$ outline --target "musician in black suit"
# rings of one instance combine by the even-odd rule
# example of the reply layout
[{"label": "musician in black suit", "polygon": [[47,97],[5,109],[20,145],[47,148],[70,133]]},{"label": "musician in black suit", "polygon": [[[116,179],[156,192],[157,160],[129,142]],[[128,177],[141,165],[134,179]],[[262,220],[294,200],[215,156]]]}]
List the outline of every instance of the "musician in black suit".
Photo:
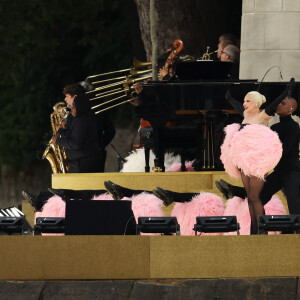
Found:
[{"label": "musician in black suit", "polygon": [[[106,146],[111,142],[115,135],[116,131],[111,119],[107,113],[103,113],[95,115],[90,109],[90,104],[86,103],[86,109],[88,109],[90,117],[92,117],[96,123],[97,128],[98,132],[99,150],[101,158],[100,167],[98,168],[98,172],[104,172],[105,167],[106,155]],[[64,87],[63,92],[65,96],[65,101],[69,109],[72,109],[75,97],[78,95],[85,98],[85,102],[89,99],[86,92],[93,88],[93,87],[85,82],[70,84]],[[71,125],[74,118],[71,113],[70,115],[69,113],[66,124],[62,124],[64,128],[69,128]]]},{"label": "musician in black suit", "polygon": [[68,168],[68,173],[79,173],[100,172],[102,164],[102,157],[100,153],[100,149],[98,133],[96,122],[91,111],[90,111],[87,99],[83,94],[75,95],[71,110],[72,119],[68,126],[59,125],[57,129],[57,134],[53,136],[52,140],[54,144],[57,144],[65,149],[67,158],[69,163]]}]

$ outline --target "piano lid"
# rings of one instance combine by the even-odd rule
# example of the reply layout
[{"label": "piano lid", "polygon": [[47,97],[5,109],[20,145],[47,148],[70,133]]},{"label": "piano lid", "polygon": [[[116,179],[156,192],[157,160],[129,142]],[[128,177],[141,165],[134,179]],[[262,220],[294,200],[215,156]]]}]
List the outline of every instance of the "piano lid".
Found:
[{"label": "piano lid", "polygon": [[237,66],[238,69],[238,65],[231,62],[226,62],[207,60],[198,60],[194,61],[190,61],[182,62],[184,61],[179,61],[176,67],[176,74],[180,80],[207,80],[211,81],[218,80],[226,80],[230,79],[230,75]]}]

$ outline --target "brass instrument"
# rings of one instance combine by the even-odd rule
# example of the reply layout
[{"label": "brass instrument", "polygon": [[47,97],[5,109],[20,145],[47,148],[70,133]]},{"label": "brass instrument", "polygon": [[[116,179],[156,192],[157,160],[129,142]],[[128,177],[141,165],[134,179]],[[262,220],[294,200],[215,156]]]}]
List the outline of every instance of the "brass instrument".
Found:
[{"label": "brass instrument", "polygon": [[[92,108],[95,114],[100,113],[115,107],[129,102],[135,98],[133,94],[135,83],[149,79],[152,77],[152,69],[148,69],[153,64],[150,62],[141,62],[134,58],[132,67],[130,68],[104,73],[94,75],[86,77],[86,81],[90,83],[94,86],[93,90],[87,92],[87,94],[91,94],[90,101],[94,101],[98,102]],[[179,54],[183,48],[183,43],[179,40],[174,40],[174,50],[170,53],[165,66],[172,64],[174,60]],[[218,50],[209,53],[209,47],[207,47],[207,51],[202,55],[202,60],[210,60],[210,56]],[[190,56],[181,57],[181,60],[187,61],[194,60],[194,58]],[[110,77],[116,75],[116,77]],[[98,111],[97,109],[101,107]]]},{"label": "brass instrument", "polygon": [[[48,160],[51,166],[53,174],[60,173],[66,173],[67,169],[66,162],[66,156],[65,149],[53,143],[51,138],[48,145],[43,154],[42,158]],[[55,110],[51,113],[50,118],[53,136],[57,134],[56,127],[61,124],[61,122],[67,118],[68,114],[67,108],[65,102],[59,102],[54,105],[53,109]]]},{"label": "brass instrument", "polygon": [[218,52],[218,50],[216,50],[212,52],[208,53],[210,52],[208,52],[210,48],[208,45],[207,50],[204,54],[203,53],[202,60],[210,60],[210,56],[214,53]]},{"label": "brass instrument", "polygon": [[[131,68],[105,73],[89,76],[86,79],[86,81],[91,81],[91,83],[95,88],[86,94],[93,94],[93,97],[90,98],[90,101],[98,101],[101,99],[106,99],[100,103],[93,106],[92,109],[94,110],[114,102],[117,103],[110,106],[94,112],[96,114],[100,113],[109,109],[129,102],[135,98],[132,92],[135,83],[146,80],[152,78],[152,69],[148,68],[152,66],[152,62],[141,62],[134,58],[133,65]],[[173,50],[171,51],[165,64],[166,68],[174,63],[175,60],[183,49],[183,42],[178,39],[173,42]],[[111,78],[109,76],[117,74],[121,75],[123,72],[123,75]],[[125,101],[120,102],[115,102],[120,100],[121,98]],[[94,78],[98,78],[102,76],[101,80],[97,80]],[[111,98],[113,96],[116,98]],[[127,98],[126,100],[123,98]]]},{"label": "brass instrument", "polygon": [[[135,98],[134,93],[134,85],[135,83],[149,79],[152,77],[152,69],[147,68],[153,64],[150,62],[141,62],[134,58],[133,65],[131,68],[105,73],[89,76],[86,79],[86,81],[91,81],[91,83],[94,87],[94,89],[86,93],[89,94],[93,94],[89,100],[99,102],[91,107],[95,114],[97,114],[112,108],[126,103],[130,101]],[[122,76],[113,77],[109,77],[114,74],[118,74]],[[100,80],[95,80],[97,78],[102,79]],[[102,109],[96,111],[100,107]],[[123,100],[120,102],[121,98]],[[126,99],[124,102],[124,98]]]}]

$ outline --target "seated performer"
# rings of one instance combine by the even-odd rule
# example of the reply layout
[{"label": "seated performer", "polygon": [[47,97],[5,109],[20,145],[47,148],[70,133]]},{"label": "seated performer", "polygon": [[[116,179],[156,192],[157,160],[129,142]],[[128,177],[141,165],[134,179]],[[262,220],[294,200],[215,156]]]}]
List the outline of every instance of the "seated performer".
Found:
[{"label": "seated performer", "polygon": [[234,45],[229,44],[221,51],[220,60],[223,62],[232,62],[233,64],[230,71],[230,77],[233,79],[238,79],[239,77],[239,64],[240,52],[239,48]]},{"label": "seated performer", "polygon": [[225,41],[221,41],[218,45],[217,56],[218,60],[221,60],[221,54],[228,45],[232,45],[232,42],[228,40],[223,40]]},{"label": "seated performer", "polygon": [[[288,94],[293,87],[294,79],[292,78],[290,83],[285,91],[263,111],[260,111],[260,106],[266,101],[264,96],[257,92],[250,92],[245,97],[243,106],[244,110],[243,114],[244,119],[241,125],[237,124],[228,125],[225,129],[226,134],[223,145],[221,147],[221,159],[224,165],[226,171],[230,176],[238,178],[240,174],[248,197],[248,203],[251,219],[251,234],[257,234],[258,230],[258,217],[264,214],[264,209],[260,197],[260,193],[263,187],[266,174],[276,166],[280,159],[282,154],[282,146],[280,141],[278,135],[266,126],[278,105]],[[225,98],[236,105],[240,105],[240,103],[231,97],[229,90]]]},{"label": "seated performer", "polygon": [[[266,177],[265,183],[260,194],[260,198],[264,206],[271,198],[274,193],[277,193],[282,188],[286,198],[290,214],[300,214],[300,174],[299,151],[299,138],[300,140],[299,126],[291,117],[292,113],[296,111],[297,107],[297,101],[293,98],[286,97],[277,107],[276,112],[280,117],[280,122],[271,126],[272,130],[278,133],[278,134],[283,146],[283,151],[282,156],[277,166],[275,167],[273,172]],[[244,188],[233,186],[221,179],[220,182],[216,182],[217,186],[222,193],[226,197],[232,198],[233,196],[237,196],[241,198],[246,198],[246,193]]]},{"label": "seated performer", "polygon": [[96,122],[90,110],[88,102],[84,95],[80,94],[75,97],[71,108],[72,120],[69,125],[63,124],[59,125],[57,129],[57,134],[53,136],[52,140],[54,144],[57,144],[65,148],[66,154],[69,164],[69,173],[79,173],[100,172],[103,165],[102,158],[100,151],[98,133]]}]

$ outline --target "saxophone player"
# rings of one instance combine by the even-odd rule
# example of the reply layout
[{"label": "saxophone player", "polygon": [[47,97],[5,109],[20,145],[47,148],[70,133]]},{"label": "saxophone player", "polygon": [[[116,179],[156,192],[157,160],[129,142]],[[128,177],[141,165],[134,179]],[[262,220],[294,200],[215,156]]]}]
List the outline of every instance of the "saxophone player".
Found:
[{"label": "saxophone player", "polygon": [[[94,139],[98,141],[99,145],[100,161],[100,166],[97,166],[96,171],[90,171],[89,167],[86,172],[104,172],[106,156],[106,152],[105,147],[111,142],[114,137],[116,132],[113,124],[109,116],[105,113],[100,114],[96,116],[90,109],[88,98],[86,94],[86,89],[82,85],[77,83],[67,85],[63,88],[63,92],[67,106],[72,112],[73,108],[73,114],[75,113],[74,106],[74,100],[76,97],[80,97],[76,100],[80,102],[84,101],[85,105],[86,114],[90,120],[94,120],[91,122],[96,122],[97,132],[97,137],[95,134]],[[66,121],[62,121],[60,125],[56,127],[56,131],[57,135],[52,138],[52,142],[59,144],[57,141],[58,137],[63,134],[69,132],[74,129],[73,121],[77,122],[76,116],[74,116],[70,112],[67,117]],[[68,152],[67,159],[69,164],[70,156],[70,149],[66,151],[66,155]],[[71,169],[67,172],[74,172],[71,164]],[[80,160],[81,162],[87,159],[85,158]],[[78,170],[78,167],[76,172],[84,172],[82,171]],[[71,157],[72,155],[72,148],[71,150]],[[83,170],[86,170],[85,166]]]},{"label": "saxophone player", "polygon": [[64,148],[65,149],[68,162],[68,173],[82,173],[101,172],[102,162],[102,157],[100,151],[100,146],[96,121],[94,116],[89,107],[88,101],[85,94],[79,94],[77,95],[72,96],[66,95],[65,101],[70,109],[71,107],[71,115],[67,120],[67,124],[62,124],[58,126],[58,133],[52,137],[52,142]]}]

